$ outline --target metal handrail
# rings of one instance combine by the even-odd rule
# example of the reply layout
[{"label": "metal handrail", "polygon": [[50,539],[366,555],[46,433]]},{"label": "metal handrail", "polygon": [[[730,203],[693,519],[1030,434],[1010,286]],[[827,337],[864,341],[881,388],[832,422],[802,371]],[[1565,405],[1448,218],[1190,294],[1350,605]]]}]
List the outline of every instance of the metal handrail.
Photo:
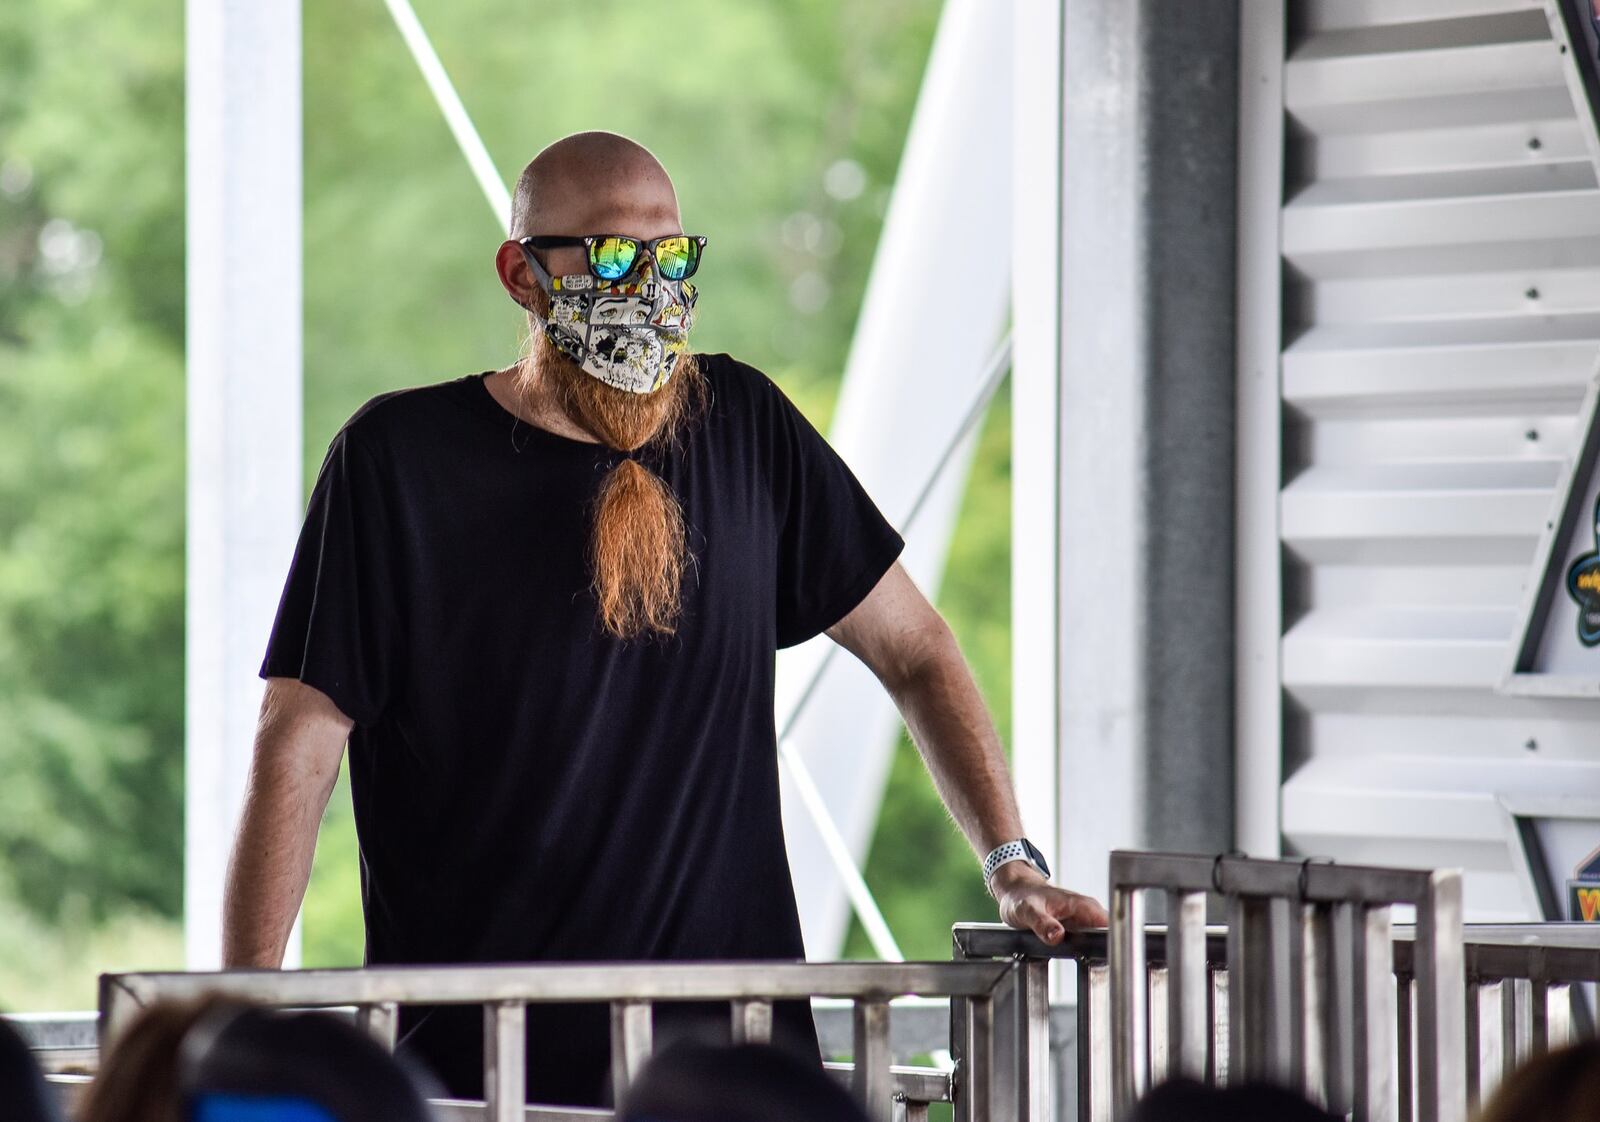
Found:
[{"label": "metal handrail", "polygon": [[[470,966],[406,966],[315,970],[105,974],[100,979],[100,1045],[112,1046],[141,1006],[156,1000],[218,995],[278,1007],[354,1007],[358,1022],[388,1048],[394,1047],[400,1005],[476,1004],[484,1006],[484,1104],[452,1100],[438,1103],[441,1118],[485,1116],[498,1122],[527,1118],[554,1119],[605,1117],[607,1112],[525,1104],[525,1009],[528,1004],[586,1002],[610,1004],[613,1094],[619,1103],[652,1051],[652,1005],[660,1001],[728,1001],[734,1041],[770,1040],[773,1001],[818,996],[848,999],[853,1003],[853,1063],[828,1065],[837,1074],[847,1074],[856,1094],[876,1122],[924,1117],[928,1102],[989,1101],[991,1066],[1009,1067],[996,1045],[994,1007],[1026,1005],[1011,994],[1029,974],[1027,966],[1010,962],[867,963],[719,962],[715,963],[619,963]],[[957,1071],[891,1066],[889,1046],[889,1001],[903,995],[948,997],[959,1032]]]},{"label": "metal handrail", "polygon": [[[1594,1033],[1593,1019],[1582,991],[1583,984],[1600,983],[1600,927],[1563,923],[1462,926],[1461,971],[1465,989],[1464,1038],[1460,1050],[1468,1107],[1482,1101],[1515,1066],[1547,1050]],[[1111,940],[1109,929],[1070,931],[1059,945],[1045,944],[1028,932],[990,923],[957,925],[952,932],[956,959],[1068,960],[1076,964],[1078,978],[1077,1025],[1079,1117],[1085,1120],[1109,1116],[1111,1017],[1109,971]],[[1417,928],[1412,925],[1393,925],[1392,965],[1395,998],[1391,1000],[1396,1086],[1391,1100],[1406,1118],[1418,1094],[1411,1058],[1415,1019],[1412,1011]],[[1203,926],[1203,957],[1207,968],[1206,1031],[1211,1059],[1203,1078],[1223,1084],[1229,1080],[1229,946],[1226,926]],[[1158,1072],[1171,1069],[1170,1031],[1162,1000],[1172,989],[1168,965],[1169,927],[1150,924],[1143,929],[1143,948],[1151,997],[1149,1047]]]}]

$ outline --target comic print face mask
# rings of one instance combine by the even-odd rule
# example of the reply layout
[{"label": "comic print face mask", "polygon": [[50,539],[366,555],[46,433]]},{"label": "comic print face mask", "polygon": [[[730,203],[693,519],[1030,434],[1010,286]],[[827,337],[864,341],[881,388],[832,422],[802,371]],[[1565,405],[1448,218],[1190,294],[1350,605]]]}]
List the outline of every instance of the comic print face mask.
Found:
[{"label": "comic print face mask", "polygon": [[555,347],[586,373],[619,390],[641,394],[653,392],[666,385],[686,348],[698,292],[688,280],[667,280],[658,275],[653,260],[646,258],[635,273],[614,282],[586,274],[551,277],[526,245],[523,250],[536,279],[549,298],[550,312],[542,321],[545,333]]}]

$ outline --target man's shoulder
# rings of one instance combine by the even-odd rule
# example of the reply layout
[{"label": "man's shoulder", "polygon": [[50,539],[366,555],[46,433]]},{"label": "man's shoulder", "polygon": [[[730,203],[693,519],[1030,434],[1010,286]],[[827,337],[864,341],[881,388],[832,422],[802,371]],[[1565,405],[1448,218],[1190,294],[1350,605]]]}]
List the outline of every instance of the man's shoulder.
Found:
[{"label": "man's shoulder", "polygon": [[779,393],[778,388],[768,375],[756,367],[725,353],[702,353],[697,356],[711,396],[714,409],[720,412],[746,415],[771,408],[774,396]]},{"label": "man's shoulder", "polygon": [[468,404],[467,395],[474,387],[469,384],[476,374],[437,382],[385,391],[369,399],[351,414],[336,434],[335,441],[351,441],[372,449],[391,446],[398,440],[404,440],[436,427],[442,410],[457,410]]}]

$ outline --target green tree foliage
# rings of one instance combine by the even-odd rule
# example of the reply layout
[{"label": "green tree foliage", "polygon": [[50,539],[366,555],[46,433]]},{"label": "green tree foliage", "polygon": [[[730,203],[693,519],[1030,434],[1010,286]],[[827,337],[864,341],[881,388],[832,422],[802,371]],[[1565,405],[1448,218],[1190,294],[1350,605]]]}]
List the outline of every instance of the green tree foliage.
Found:
[{"label": "green tree foliage", "polygon": [[181,10],[173,5],[112,7],[75,2],[9,4],[0,13],[0,853],[0,886],[39,917],[83,922],[133,907],[173,915],[180,905],[181,847],[183,488]]},{"label": "green tree foliage", "polygon": [[[80,1002],[96,969],[171,964],[181,903],[183,658],[183,0],[11,0],[0,6],[0,960],[0,1000]],[[676,178],[687,228],[709,236],[697,346],[736,353],[777,377],[819,425],[826,425],[936,20],[939,0],[683,1],[670,5],[418,1],[419,12],[508,182],[542,145],[579,128],[615,128],[653,147]],[[502,235],[379,0],[304,0],[306,486],[339,424],[371,394],[506,364],[522,344],[522,321],[495,281],[492,255]],[[899,754],[868,870],[909,950],[943,958],[951,919],[993,915],[968,855],[906,743]],[[1003,722],[1008,697],[1005,423],[990,421],[942,599]],[[348,791],[342,784],[330,806],[305,911],[306,962],[359,962],[361,939]],[[40,968],[79,975],[54,990],[27,977]],[[66,932],[49,954],[17,955],[52,929]]]}]

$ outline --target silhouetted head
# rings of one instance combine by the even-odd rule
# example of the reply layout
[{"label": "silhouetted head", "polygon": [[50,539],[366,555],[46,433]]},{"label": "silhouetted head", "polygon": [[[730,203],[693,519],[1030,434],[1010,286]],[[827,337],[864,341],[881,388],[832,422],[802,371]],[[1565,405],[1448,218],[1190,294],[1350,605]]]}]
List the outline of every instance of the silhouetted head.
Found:
[{"label": "silhouetted head", "polygon": [[1334,1116],[1316,1106],[1294,1092],[1267,1084],[1248,1084],[1218,1089],[1189,1079],[1175,1079],[1158,1086],[1136,1105],[1126,1122],[1337,1122]]},{"label": "silhouetted head", "polygon": [[1540,1122],[1588,1122],[1600,1115],[1600,1041],[1589,1040],[1532,1058],[1502,1083],[1480,1115],[1478,1122],[1525,1122],[1536,1119]]},{"label": "silhouetted head", "polygon": [[866,1115],[847,1090],[813,1063],[806,1063],[779,1049],[764,1045],[714,1046],[685,1042],[669,1047],[648,1065],[630,1091],[619,1117],[624,1122],[866,1122]]},{"label": "silhouetted head", "polygon": [[18,1122],[62,1122],[62,1117],[38,1067],[28,1047],[19,1034],[4,1021],[0,1021],[0,1106],[6,1119]]}]

